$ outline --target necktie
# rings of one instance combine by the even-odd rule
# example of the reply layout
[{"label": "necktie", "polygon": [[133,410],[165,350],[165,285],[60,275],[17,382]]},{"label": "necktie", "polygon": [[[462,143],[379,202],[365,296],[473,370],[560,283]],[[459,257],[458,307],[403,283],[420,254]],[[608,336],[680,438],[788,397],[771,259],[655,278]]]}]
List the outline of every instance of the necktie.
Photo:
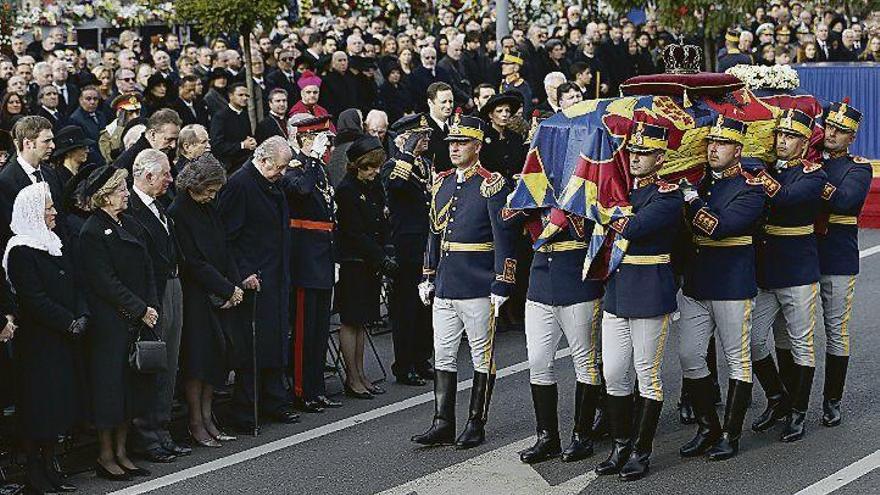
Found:
[{"label": "necktie", "polygon": [[95,113],[90,113],[90,116],[93,121],[97,124],[99,123],[98,120],[98,119]]},{"label": "necktie", "polygon": [[33,171],[33,176],[35,180],[35,182],[39,183],[44,181],[44,179],[42,173],[40,169],[35,169],[34,173]]},{"label": "necktie", "polygon": [[67,93],[66,86],[67,85],[58,87],[60,93],[61,93],[64,103],[67,104],[68,102],[68,98]]}]

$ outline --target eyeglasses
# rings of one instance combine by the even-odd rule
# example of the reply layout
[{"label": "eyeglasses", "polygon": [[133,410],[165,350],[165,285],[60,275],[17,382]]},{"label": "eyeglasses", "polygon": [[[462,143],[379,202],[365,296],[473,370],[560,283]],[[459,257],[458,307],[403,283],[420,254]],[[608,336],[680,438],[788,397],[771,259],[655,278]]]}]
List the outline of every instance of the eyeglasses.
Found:
[{"label": "eyeglasses", "polygon": [[282,57],[278,60],[282,61],[289,62],[294,60],[294,58],[292,57]]},{"label": "eyeglasses", "polygon": [[134,82],[136,78],[132,77],[128,77],[126,78],[120,78],[116,79],[119,81],[128,82]]}]

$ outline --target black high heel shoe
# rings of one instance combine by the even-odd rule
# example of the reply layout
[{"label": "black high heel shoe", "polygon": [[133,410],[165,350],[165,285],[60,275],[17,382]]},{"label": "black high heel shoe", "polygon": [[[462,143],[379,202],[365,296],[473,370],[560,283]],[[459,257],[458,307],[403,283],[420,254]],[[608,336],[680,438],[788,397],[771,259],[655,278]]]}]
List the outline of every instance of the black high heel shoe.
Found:
[{"label": "black high heel shoe", "polygon": [[152,475],[151,471],[144,468],[136,467],[133,469],[128,468],[120,464],[120,466],[128,475],[138,477],[146,477]]},{"label": "black high heel shoe", "polygon": [[[126,471],[122,474],[115,474],[106,469],[104,466],[99,463],[96,463],[95,468],[95,472],[98,477],[112,481],[129,481],[132,479]],[[123,471],[126,470],[122,467]]]},{"label": "black high heel shoe", "polygon": [[349,385],[345,384],[344,387],[344,394],[349,397],[353,398],[367,400],[371,400],[375,397],[369,392],[358,392],[352,389]]}]

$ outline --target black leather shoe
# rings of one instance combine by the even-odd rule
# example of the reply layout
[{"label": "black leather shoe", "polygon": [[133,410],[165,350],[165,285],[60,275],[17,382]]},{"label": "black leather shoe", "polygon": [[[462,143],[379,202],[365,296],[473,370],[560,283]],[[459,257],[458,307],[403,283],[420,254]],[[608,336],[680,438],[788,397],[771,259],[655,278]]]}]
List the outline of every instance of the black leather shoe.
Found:
[{"label": "black leather shoe", "polygon": [[47,493],[51,493],[55,491],[54,486],[48,478],[42,461],[38,458],[29,458],[27,463],[26,474],[26,482],[27,486],[32,493],[42,494]]},{"label": "black leather shoe", "polygon": [[432,446],[453,444],[455,436],[455,408],[457,384],[457,373],[446,371],[438,371],[434,382],[435,412],[431,427],[426,432],[411,437],[411,441],[423,445]]},{"label": "black leather shoe", "polygon": [[537,426],[537,438],[534,445],[520,452],[520,458],[523,463],[532,464],[544,461],[560,455],[561,449],[558,427],[557,405],[558,401],[558,389],[556,384],[548,385],[531,384],[531,391]]},{"label": "black leather shoe", "polygon": [[618,477],[624,481],[634,481],[645,477],[648,473],[650,469],[650,453],[641,453],[637,451],[633,451],[627,461],[621,469]]},{"label": "black leather shoe", "polygon": [[434,380],[435,374],[435,370],[429,365],[416,369],[416,373],[424,380]]},{"label": "black leather shoe", "polygon": [[787,418],[785,427],[780,437],[780,441],[788,443],[802,439],[805,433],[805,428],[804,426],[806,414],[805,412],[799,411],[793,409]]},{"label": "black leather shoe", "polygon": [[316,399],[324,408],[339,408],[343,406],[342,402],[334,401],[323,395],[319,395]]},{"label": "black leather shoe", "polygon": [[561,458],[562,462],[576,462],[587,458],[593,455],[594,451],[593,440],[588,434],[583,434],[573,431],[569,445],[562,451]]},{"label": "black leather shoe", "polygon": [[715,410],[713,395],[713,384],[710,376],[699,379],[693,379],[685,378],[683,382],[686,391],[682,395],[686,394],[689,398],[699,425],[698,429],[694,437],[680,448],[680,455],[685,458],[701,456],[709,450],[721,437],[722,429]]},{"label": "black leather shoe", "polygon": [[45,470],[45,477],[53,487],[55,492],[62,492],[67,493],[77,491],[77,486],[65,482],[61,473],[56,468],[57,465],[54,458],[44,458],[43,462]]},{"label": "black leather shoe", "polygon": [[124,474],[115,474],[109,471],[105,468],[100,463],[96,463],[95,468],[95,472],[98,477],[112,481],[131,481],[131,476],[123,468]]},{"label": "black leather shoe", "polygon": [[523,463],[530,464],[535,464],[561,455],[561,444],[557,433],[554,437],[554,433],[549,431],[538,431],[536,442],[533,446],[526,449],[520,452],[520,459]]},{"label": "black leather shoe", "polygon": [[473,448],[485,442],[485,425],[487,421],[489,406],[495,377],[486,373],[474,372],[473,383],[469,411],[469,418],[461,434],[456,438],[455,445],[457,449],[466,449]]},{"label": "black leather shoe", "polygon": [[151,471],[140,467],[136,467],[133,469],[128,468],[120,464],[120,466],[129,476],[142,477],[147,477],[151,475]]},{"label": "black leather shoe", "polygon": [[298,398],[294,400],[293,406],[296,410],[307,413],[323,413],[324,409],[321,404],[316,400],[304,400]]},{"label": "black leather shoe", "polygon": [[606,395],[606,413],[609,423],[609,427],[612,438],[612,448],[608,458],[597,466],[595,470],[598,475],[609,475],[618,473],[629,457],[632,450],[631,436],[633,419],[633,395],[623,396]]},{"label": "black leather shoe", "polygon": [[823,399],[823,409],[822,424],[827,427],[834,427],[840,425],[842,418],[840,408],[840,400],[830,399]]},{"label": "black leather shoe", "polygon": [[379,386],[374,384],[370,384],[367,388],[368,392],[374,395],[381,395],[386,393],[386,390],[385,390]]},{"label": "black leather shoe", "polygon": [[187,446],[177,444],[173,442],[167,442],[162,445],[162,448],[167,451],[167,452],[179,457],[191,455],[192,453],[192,448]]},{"label": "black leather shoe", "polygon": [[[177,456],[167,451],[163,447],[158,447],[147,451],[135,453],[135,456],[152,463],[173,463]],[[120,465],[124,469],[124,467]]]},{"label": "black leather shoe", "polygon": [[725,431],[719,440],[707,453],[707,459],[711,461],[720,461],[729,459],[733,457],[738,453],[739,443],[739,439],[733,439],[729,432]]},{"label": "black leather shoe", "polygon": [[694,411],[689,398],[683,393],[678,405],[679,420],[681,424],[688,425],[697,423],[696,415]]},{"label": "black leather shoe", "polygon": [[348,397],[364,400],[371,400],[375,398],[370,392],[358,392],[351,388],[347,384],[344,387],[344,394]]},{"label": "black leather shoe", "polygon": [[720,461],[729,459],[735,456],[738,452],[743,423],[752,391],[752,384],[730,378],[728,389],[727,402],[725,408],[725,414],[723,432],[719,441],[706,453],[709,461]]},{"label": "black leather shoe", "polygon": [[415,372],[410,372],[402,376],[397,376],[396,379],[397,382],[403,385],[414,386],[424,386],[427,382],[420,376]]},{"label": "black leather shoe", "polygon": [[273,419],[278,422],[284,424],[294,424],[300,422],[300,416],[295,412],[291,410],[284,410],[276,412],[273,416]]}]

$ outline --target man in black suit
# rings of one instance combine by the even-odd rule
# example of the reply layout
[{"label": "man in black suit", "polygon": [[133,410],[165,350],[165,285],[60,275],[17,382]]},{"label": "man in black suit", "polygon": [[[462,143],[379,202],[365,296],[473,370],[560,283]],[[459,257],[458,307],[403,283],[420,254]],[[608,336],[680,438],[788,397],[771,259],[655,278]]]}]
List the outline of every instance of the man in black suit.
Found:
[{"label": "man in black suit", "polygon": [[70,72],[70,63],[64,60],[58,59],[52,62],[53,84],[59,93],[58,106],[59,110],[66,116],[73,112],[76,108],[80,92],[79,87],[69,81]]},{"label": "man in black suit", "polygon": [[429,110],[427,117],[428,123],[432,130],[427,151],[423,155],[432,165],[434,171],[439,172],[451,169],[452,165],[449,154],[449,147],[445,139],[449,131],[449,118],[452,114],[454,97],[451,86],[443,82],[435,82],[428,86],[426,93]]},{"label": "man in black suit", "polygon": [[229,105],[212,117],[210,129],[211,146],[215,155],[230,174],[238,169],[243,163],[249,159],[257,145],[256,140],[253,135],[249,118],[246,108],[249,96],[246,86],[242,83],[234,83],[228,87]]},{"label": "man in black suit", "polygon": [[165,108],[158,111],[149,117],[146,123],[146,129],[140,139],[133,144],[120,155],[113,164],[114,167],[128,170],[131,178],[135,160],[139,153],[146,149],[155,149],[167,154],[175,149],[181,125],[181,119],[174,110]]},{"label": "man in black suit", "polygon": [[[47,166],[42,166],[55,148],[51,123],[42,116],[25,116],[16,123],[13,132],[17,153],[0,170],[0,250],[5,250],[6,244],[12,235],[10,225],[14,201],[19,191],[25,187],[38,182],[47,182],[60,217],[63,213],[60,208],[62,191],[61,185],[53,169]],[[55,231],[64,240],[63,226],[65,222],[59,217]]]},{"label": "man in black suit", "polygon": [[828,25],[824,23],[821,23],[816,26],[815,32],[817,48],[817,53],[816,55],[817,61],[824,62],[831,60],[834,54],[829,37],[829,30]]},{"label": "man in black suit", "polygon": [[184,126],[194,124],[199,124],[207,128],[209,124],[209,110],[203,100],[197,98],[196,91],[196,87],[199,82],[198,76],[194,75],[183,76],[180,85],[177,99],[173,102],[172,107],[178,114],[181,119]]},{"label": "man in black suit", "polygon": [[48,119],[52,125],[53,131],[57,131],[66,125],[66,118],[63,113],[58,109],[59,101],[59,90],[52,84],[43,86],[39,90],[37,99],[39,106],[36,111],[36,115],[42,116]]},{"label": "man in black suit", "polygon": [[143,398],[149,403],[146,414],[133,420],[132,441],[133,451],[151,462],[172,462],[176,457],[190,454],[193,449],[177,445],[173,440],[166,425],[171,421],[171,408],[177,369],[182,327],[182,291],[179,277],[179,265],[182,261],[174,231],[174,224],[157,199],[164,195],[172,181],[168,157],[162,151],[155,149],[145,149],[138,154],[133,165],[133,183],[130,196],[128,213],[142,226],[147,235],[145,239],[152,263],[157,293],[160,297],[159,324],[153,329],[166,344],[167,356],[167,370],[156,375],[156,389],[152,396]]},{"label": "man in black suit", "polygon": [[100,99],[97,87],[89,85],[82,88],[79,98],[79,107],[69,116],[68,123],[71,125],[76,125],[82,128],[86,135],[94,144],[90,146],[89,153],[89,161],[102,166],[105,162],[97,144],[100,132],[100,130],[106,127],[108,123],[107,118],[103,112],[98,109]]},{"label": "man in black suit", "polygon": [[424,112],[428,109],[426,101],[428,87],[435,82],[444,82],[452,89],[452,79],[447,70],[437,66],[437,53],[435,49],[431,47],[425,47],[420,52],[420,58],[423,66],[415,68],[410,75],[409,80],[415,110],[418,112]]},{"label": "man in black suit", "polygon": [[297,76],[293,68],[295,53],[291,50],[286,50],[282,49],[279,53],[277,61],[277,68],[267,73],[265,78],[267,91],[277,88],[281,88],[287,91],[289,101],[295,101],[299,99],[299,89],[296,83]]},{"label": "man in black suit", "polygon": [[287,129],[287,125],[286,112],[288,108],[288,97],[286,91],[281,88],[274,88],[269,94],[269,113],[263,120],[259,122],[256,129],[255,136],[257,143],[261,143],[272,136],[283,136],[286,140],[288,136]]}]

